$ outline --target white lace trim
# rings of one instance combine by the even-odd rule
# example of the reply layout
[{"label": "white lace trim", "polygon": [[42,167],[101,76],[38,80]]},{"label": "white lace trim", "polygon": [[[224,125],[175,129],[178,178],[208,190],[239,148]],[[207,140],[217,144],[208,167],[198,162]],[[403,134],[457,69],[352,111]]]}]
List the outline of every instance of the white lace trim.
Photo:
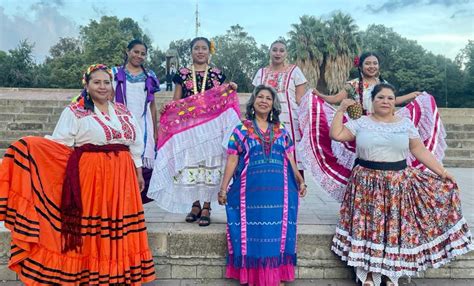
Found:
[{"label": "white lace trim", "polygon": [[204,160],[218,161],[221,162],[219,167],[223,169],[223,157],[225,150],[222,143],[227,143],[234,128],[241,122],[239,116],[233,109],[229,109],[213,120],[187,130],[175,135],[165,144],[158,150],[153,172],[148,193],[148,197],[153,198],[160,207],[168,211],[178,213],[187,213],[190,209],[192,202],[199,200],[215,202],[217,199],[217,193],[219,190],[219,185],[210,186],[206,185],[184,186],[175,184],[173,178],[182,170],[188,166],[192,166],[197,165]]},{"label": "white lace trim", "polygon": [[[321,187],[333,198],[341,203],[346,189],[348,178],[338,175],[341,179],[346,181],[346,183],[340,183],[326,173],[321,168],[320,164],[313,154],[313,149],[311,145],[311,120],[313,95],[309,90],[303,97],[297,113],[299,117],[300,128],[302,132],[301,141],[295,146],[300,154],[307,154],[300,158],[305,169],[311,172],[312,176]],[[355,158],[355,153],[346,149],[342,143],[334,143],[332,146],[333,153],[341,164],[353,165]],[[323,111],[326,115],[329,125],[334,116],[335,110],[331,105],[324,103],[323,106]]]},{"label": "white lace trim", "polygon": [[[463,225],[467,223],[463,216],[454,226],[443,234],[431,241],[413,248],[388,247],[384,244],[377,244],[370,241],[364,240],[356,240],[351,237],[347,231],[343,230],[338,227],[336,229],[336,233],[346,237],[346,238],[351,244],[359,247],[362,246],[372,249],[377,250],[383,250],[387,253],[394,254],[406,254],[411,255],[420,253],[425,250],[430,249],[434,247],[440,243],[448,238],[451,234],[455,233],[461,229]],[[459,239],[463,242],[470,242],[472,234],[469,229],[464,236]],[[349,250],[349,247],[348,247],[334,237],[333,241],[339,245],[345,247],[344,250]],[[452,242],[451,245],[456,246],[463,244],[452,244],[456,242]],[[471,244],[472,248],[474,246]]]},{"label": "white lace trim", "polygon": [[[432,95],[425,92],[424,91],[421,95],[416,97],[415,101],[418,102],[421,109],[421,116],[420,121],[417,128],[422,141],[424,141],[431,137],[431,135],[435,127],[439,128],[438,129],[438,136],[435,138],[436,142],[435,147],[432,152],[436,158],[440,163],[444,159],[445,153],[446,148],[447,150],[446,136],[446,132],[443,124],[440,117],[437,126],[435,123],[436,117],[439,113],[436,104],[433,110],[431,106]],[[408,108],[400,108],[396,113],[398,116],[410,118],[410,114]],[[416,160],[413,155],[410,155],[408,159],[408,164]]]},{"label": "white lace trim", "polygon": [[[371,272],[377,272],[387,276],[394,282],[400,277],[405,275],[410,276],[415,276],[419,271],[424,271],[429,267],[438,268],[448,263],[454,258],[470,251],[474,250],[474,246],[472,243],[470,230],[458,240],[450,242],[449,246],[432,255],[424,255],[423,251],[434,247],[444,240],[448,239],[450,235],[459,230],[466,221],[463,217],[455,226],[442,235],[430,242],[411,249],[403,248],[391,248],[389,247],[381,249],[379,244],[374,244],[367,241],[359,241],[353,240],[349,235],[345,238],[356,246],[365,246],[368,248],[376,250],[384,250],[384,252],[392,254],[420,254],[422,258],[417,260],[416,263],[397,260],[392,260],[385,258],[372,257],[368,254],[351,252],[349,247],[335,237],[333,240],[334,245],[330,248],[333,252],[340,256],[342,261],[347,261],[349,266],[360,267]],[[366,265],[366,261],[373,263],[390,266],[396,266],[408,268],[417,268],[417,271],[403,269],[399,271],[393,271],[378,267],[370,267]],[[470,243],[462,249],[453,249],[466,242]],[[432,261],[438,259],[444,255],[448,257],[433,264]],[[342,235],[348,232],[340,231],[337,227],[336,232]],[[364,262],[351,260],[364,258]],[[342,250],[338,249],[335,245],[342,247]],[[349,255],[344,255],[345,251]]]}]

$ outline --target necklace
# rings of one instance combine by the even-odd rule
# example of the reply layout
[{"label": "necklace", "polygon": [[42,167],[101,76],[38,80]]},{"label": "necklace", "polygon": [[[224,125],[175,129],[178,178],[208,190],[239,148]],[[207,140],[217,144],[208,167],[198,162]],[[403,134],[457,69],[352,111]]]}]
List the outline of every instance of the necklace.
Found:
[{"label": "necklace", "polygon": [[[194,95],[198,94],[197,82],[196,78],[196,74],[194,65],[195,64],[191,65],[192,70],[193,84],[193,93]],[[205,90],[205,87],[207,79],[208,71],[208,67],[206,63],[205,74],[202,83],[200,94],[203,94]]]},{"label": "necklace", "polygon": [[262,144],[262,149],[264,156],[265,162],[269,162],[271,156],[274,136],[273,123],[269,123],[267,130],[269,129],[270,134],[269,139],[270,140],[266,140],[264,135],[261,132],[255,120],[251,121],[253,122],[254,128],[259,139],[261,140]]}]

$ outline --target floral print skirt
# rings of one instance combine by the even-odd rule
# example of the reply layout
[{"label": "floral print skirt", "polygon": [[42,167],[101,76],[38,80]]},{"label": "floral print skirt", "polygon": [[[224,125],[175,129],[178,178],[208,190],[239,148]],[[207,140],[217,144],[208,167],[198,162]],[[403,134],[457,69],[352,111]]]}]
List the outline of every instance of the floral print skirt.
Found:
[{"label": "floral print skirt", "polygon": [[402,275],[411,276],[430,267],[437,268],[447,263],[456,256],[464,254],[474,249],[469,228],[462,214],[458,188],[455,182],[442,179],[436,175],[409,167],[399,171],[384,171],[355,166],[340,209],[340,220],[333,239],[332,250],[351,266],[356,267],[358,277],[363,281],[368,272],[373,272],[374,276],[387,275],[395,284]]}]

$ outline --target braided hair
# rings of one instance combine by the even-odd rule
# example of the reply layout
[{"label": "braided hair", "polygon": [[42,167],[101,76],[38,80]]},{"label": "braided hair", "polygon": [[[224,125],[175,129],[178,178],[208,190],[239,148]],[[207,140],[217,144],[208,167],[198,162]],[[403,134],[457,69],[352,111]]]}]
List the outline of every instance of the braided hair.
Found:
[{"label": "braided hair", "polygon": [[[360,55],[358,64],[357,69],[358,67],[358,93],[360,97],[361,101],[362,100],[363,92],[363,64],[366,59],[371,56],[375,56],[380,64],[380,58],[378,54],[374,52],[365,52]],[[380,82],[384,82],[384,80],[380,74],[379,77]]]}]

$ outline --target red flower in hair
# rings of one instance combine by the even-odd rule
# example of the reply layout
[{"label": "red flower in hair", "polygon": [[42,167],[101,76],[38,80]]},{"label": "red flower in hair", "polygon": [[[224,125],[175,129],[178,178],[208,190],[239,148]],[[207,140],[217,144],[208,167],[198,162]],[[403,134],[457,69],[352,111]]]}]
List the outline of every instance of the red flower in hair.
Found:
[{"label": "red flower in hair", "polygon": [[360,59],[359,56],[357,56],[355,57],[353,62],[355,67],[358,67],[360,63]]}]

